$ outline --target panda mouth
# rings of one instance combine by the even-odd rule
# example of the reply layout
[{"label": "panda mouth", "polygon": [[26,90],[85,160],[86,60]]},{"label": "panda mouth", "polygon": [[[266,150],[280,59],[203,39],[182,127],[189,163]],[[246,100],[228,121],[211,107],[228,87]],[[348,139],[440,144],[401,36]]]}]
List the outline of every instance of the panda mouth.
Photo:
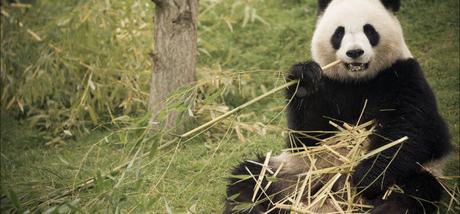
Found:
[{"label": "panda mouth", "polygon": [[369,63],[344,63],[346,68],[350,71],[353,72],[361,72],[365,70],[369,67]]}]

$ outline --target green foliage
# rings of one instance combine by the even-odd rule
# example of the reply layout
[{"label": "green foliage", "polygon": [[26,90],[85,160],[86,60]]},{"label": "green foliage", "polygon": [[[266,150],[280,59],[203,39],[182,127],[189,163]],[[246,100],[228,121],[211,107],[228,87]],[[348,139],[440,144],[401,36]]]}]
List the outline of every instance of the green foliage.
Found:
[{"label": "green foliage", "polygon": [[[152,65],[148,54],[153,48],[153,33],[152,20],[153,4],[147,0],[111,1],[88,0],[86,1],[62,1],[56,2],[38,1],[23,9],[6,4],[3,8],[2,27],[1,77],[2,83],[1,106],[5,109],[26,120],[30,126],[39,128],[52,145],[72,136],[90,133],[90,129],[102,125],[115,125],[123,115],[142,115],[147,113],[148,88]],[[256,94],[257,89],[246,85],[261,83],[273,84],[272,79],[266,79],[262,72],[272,72],[280,78],[279,71],[254,69],[248,66],[253,74],[232,74],[237,64],[235,56],[225,56],[226,62],[219,61],[220,50],[232,54],[241,54],[234,51],[237,46],[244,47],[247,43],[238,44],[215,41],[216,37],[225,39],[225,33],[245,30],[248,39],[254,37],[251,28],[270,28],[269,24],[258,14],[256,8],[266,2],[259,0],[249,1],[201,1],[199,29],[200,33],[199,51],[202,55],[200,65],[212,65],[200,68],[201,73],[212,71],[219,72],[231,82],[215,83],[215,79],[200,80],[200,91],[185,88],[172,95],[170,109],[182,111],[199,111],[195,102],[219,103],[223,106],[235,107]],[[223,28],[223,35],[214,35]],[[183,103],[183,99],[193,99],[189,102]],[[266,52],[271,47],[261,47]],[[254,62],[242,63],[240,67]],[[227,44],[218,48],[217,44]],[[215,100],[217,94],[221,101]],[[226,102],[223,97],[230,97]],[[263,69],[271,67],[263,65]]]},{"label": "green foliage", "polygon": [[2,107],[26,118],[31,125],[47,131],[51,131],[53,136],[59,135],[64,136],[69,135],[78,130],[77,134],[88,133],[88,125],[98,125],[103,122],[108,122],[121,115],[133,113],[145,113],[145,105],[147,98],[148,82],[151,71],[151,64],[147,54],[152,48],[151,36],[152,32],[151,18],[153,9],[149,1],[111,1],[90,0],[86,1],[37,1],[28,9],[21,9],[9,6],[1,7],[8,16],[2,16],[1,35],[2,48],[0,69],[1,67],[2,90],[1,99]]}]

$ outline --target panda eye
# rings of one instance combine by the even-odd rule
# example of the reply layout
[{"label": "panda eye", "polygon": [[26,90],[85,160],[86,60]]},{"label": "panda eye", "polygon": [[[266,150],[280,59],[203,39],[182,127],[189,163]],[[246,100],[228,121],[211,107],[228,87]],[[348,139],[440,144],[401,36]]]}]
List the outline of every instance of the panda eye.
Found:
[{"label": "panda eye", "polygon": [[335,31],[331,38],[331,41],[330,41],[334,49],[339,49],[341,44],[341,42],[344,36],[345,32],[345,28],[343,26],[339,26]]},{"label": "panda eye", "polygon": [[370,24],[367,24],[363,26],[363,30],[371,45],[373,46],[377,46],[379,42],[380,38],[380,36],[379,34],[374,27]]}]

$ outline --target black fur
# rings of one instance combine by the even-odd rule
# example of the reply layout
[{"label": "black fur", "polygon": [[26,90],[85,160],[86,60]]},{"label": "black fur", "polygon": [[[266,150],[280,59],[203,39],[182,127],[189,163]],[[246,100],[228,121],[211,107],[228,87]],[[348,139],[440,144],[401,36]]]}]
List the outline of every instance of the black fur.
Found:
[{"label": "black fur", "polygon": [[[393,192],[387,200],[376,199],[375,207],[371,213],[374,214],[384,214],[388,213],[397,214],[407,214],[432,213],[436,211],[437,207],[433,202],[439,201],[441,199],[442,191],[442,187],[436,179],[428,172],[422,171],[411,177],[401,187],[405,194]],[[422,200],[416,200],[418,199],[424,199]]]},{"label": "black fur", "polygon": [[[423,208],[431,212],[435,209],[427,203],[419,203],[407,195],[412,195],[430,201],[435,201],[439,200],[441,193],[439,185],[431,175],[424,173],[419,164],[423,164],[443,157],[451,150],[451,146],[447,127],[438,112],[434,95],[424,77],[419,65],[415,59],[396,61],[390,68],[381,71],[376,77],[368,81],[352,82],[342,82],[322,76],[320,81],[312,81],[305,78],[312,76],[317,76],[318,68],[312,62],[295,65],[287,79],[295,77],[301,80],[300,87],[315,90],[305,93],[309,96],[293,96],[296,90],[295,86],[287,89],[287,97],[290,101],[287,112],[288,122],[288,128],[295,130],[334,130],[328,123],[331,117],[353,124],[357,122],[365,100],[369,100],[361,121],[377,120],[378,126],[375,134],[370,139],[370,150],[378,148],[390,142],[405,136],[409,137],[408,141],[402,144],[402,148],[396,147],[385,150],[379,155],[361,162],[353,174],[353,183],[358,187],[367,187],[360,189],[364,197],[369,200],[373,200],[381,196],[390,185],[395,184],[402,186],[406,190],[404,195],[391,197],[384,204],[396,204],[412,213],[416,213]],[[315,145],[316,141],[298,136],[299,140],[294,147],[303,144],[309,146]],[[304,68],[302,76],[298,72],[299,65],[312,65],[299,67]],[[307,85],[316,82],[316,86]],[[315,136],[320,138],[325,136]]]},{"label": "black fur", "polygon": [[363,30],[371,45],[375,47],[376,46],[378,45],[380,39],[380,35],[379,34],[371,24],[367,24],[363,26]]},{"label": "black fur", "polygon": [[[228,179],[229,184],[227,190],[227,198],[225,206],[224,214],[228,214],[235,213],[239,214],[262,213],[272,207],[267,199],[268,195],[272,201],[278,201],[277,194],[276,188],[274,183],[265,193],[259,190],[257,197],[259,203],[255,205],[252,209],[241,210],[237,210],[239,205],[241,205],[241,202],[248,204],[250,203],[253,195],[254,189],[256,182],[250,175],[248,172],[248,169],[257,180],[261,170],[261,166],[253,163],[247,162],[243,162],[232,171],[232,175],[247,175],[249,179],[241,180],[238,178],[232,178]],[[277,209],[273,213],[287,214],[290,212]],[[266,157],[258,157],[257,163],[263,163]],[[266,186],[268,181],[264,178],[261,185],[262,187]]]},{"label": "black fur", "polygon": [[317,13],[320,14],[324,12],[324,11],[332,0],[318,0],[318,8]]},{"label": "black fur", "polygon": [[[321,68],[317,63],[313,62],[308,62],[304,63],[299,63],[293,66],[292,67],[290,73],[286,76],[287,81],[301,79],[305,81],[305,87],[298,88],[296,92],[296,96],[298,96],[302,97],[306,95],[308,94],[306,93],[312,93],[316,92],[318,84],[318,83],[321,79]],[[309,72],[305,72],[306,70],[311,71]],[[301,93],[298,92],[301,91]]]},{"label": "black fur", "polygon": [[396,12],[399,11],[400,7],[400,0],[381,0],[382,4],[388,9],[394,11],[392,12]]},{"label": "black fur", "polygon": [[345,28],[342,26],[338,26],[333,35],[331,37],[330,41],[332,45],[333,48],[337,50],[338,49],[340,48],[342,39],[343,39],[345,32]]},{"label": "black fur", "polygon": [[[381,0],[382,4],[388,9],[394,12],[395,12],[399,11],[400,7],[400,0]],[[318,0],[318,5],[317,14],[320,15],[324,12],[332,0]]]}]

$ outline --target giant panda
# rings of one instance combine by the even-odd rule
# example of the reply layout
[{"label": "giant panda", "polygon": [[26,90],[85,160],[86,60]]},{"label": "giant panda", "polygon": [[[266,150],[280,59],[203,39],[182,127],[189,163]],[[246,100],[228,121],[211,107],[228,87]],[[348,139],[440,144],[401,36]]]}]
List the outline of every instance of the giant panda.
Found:
[{"label": "giant panda", "polygon": [[[316,26],[311,43],[313,60],[296,64],[291,68],[287,76],[288,81],[299,80],[299,84],[286,89],[288,128],[295,131],[333,130],[328,123],[329,118],[336,118],[354,125],[359,118],[363,121],[375,120],[377,124],[373,134],[368,139],[368,152],[404,136],[410,137],[400,148],[390,148],[377,155],[359,162],[351,176],[354,188],[358,189],[362,198],[374,206],[369,213],[434,213],[437,209],[436,202],[441,199],[442,187],[433,175],[422,166],[439,162],[447,156],[451,149],[450,139],[447,127],[438,111],[435,97],[423,74],[419,64],[407,47],[400,24],[395,14],[400,8],[400,0],[318,0],[318,14]],[[237,176],[248,175],[248,170],[254,175],[258,175],[262,167],[254,162],[246,160],[234,169],[227,188],[227,197],[224,213],[262,213],[273,208],[267,199],[246,210],[233,210],[238,203],[251,202],[255,183],[253,179],[239,180]],[[267,195],[275,197],[277,192],[288,185],[288,177],[305,171],[307,167],[303,160],[284,153],[271,159],[269,167],[273,169],[282,162],[289,164],[277,177],[281,178],[276,181],[265,191]],[[314,138],[327,138],[327,133],[310,138],[296,136],[296,142],[288,141],[287,147],[313,147],[318,143]],[[402,188],[401,192],[391,194],[388,198],[382,200],[384,192],[392,185],[397,185]],[[341,64],[325,71],[320,68],[335,60],[341,60]],[[288,211],[275,209],[272,213],[288,213]],[[361,111],[367,99],[366,109],[361,116]],[[257,162],[263,163],[265,157],[260,157]],[[263,177],[262,184],[269,182]]]}]

